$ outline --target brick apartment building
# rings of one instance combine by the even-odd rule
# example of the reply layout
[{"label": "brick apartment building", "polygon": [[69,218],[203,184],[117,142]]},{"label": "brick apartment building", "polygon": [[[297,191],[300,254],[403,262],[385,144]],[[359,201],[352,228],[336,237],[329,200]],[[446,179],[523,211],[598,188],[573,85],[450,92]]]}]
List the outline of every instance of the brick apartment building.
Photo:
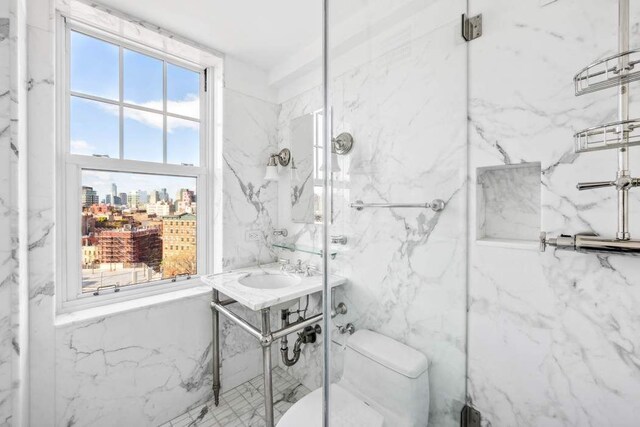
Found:
[{"label": "brick apartment building", "polygon": [[97,234],[97,257],[101,263],[123,263],[125,268],[133,266],[141,263],[155,269],[159,268],[162,258],[162,242],[159,228],[138,228],[126,227],[119,229],[111,229],[102,231]]},{"label": "brick apartment building", "polygon": [[197,242],[196,233],[196,215],[188,213],[181,213],[181,214],[166,216],[162,218],[163,239],[163,257],[164,274],[171,276],[175,274],[195,273],[196,265]]},{"label": "brick apartment building", "polygon": [[166,216],[162,218],[163,230],[163,253],[165,257],[187,253],[191,253],[195,254],[196,250],[196,216],[192,214],[182,213],[182,214]]}]

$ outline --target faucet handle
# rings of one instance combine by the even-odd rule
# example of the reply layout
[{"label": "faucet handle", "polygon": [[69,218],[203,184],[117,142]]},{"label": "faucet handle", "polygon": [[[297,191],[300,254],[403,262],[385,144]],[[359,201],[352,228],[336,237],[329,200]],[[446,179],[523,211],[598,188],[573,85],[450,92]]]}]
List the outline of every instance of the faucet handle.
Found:
[{"label": "faucet handle", "polygon": [[305,276],[310,277],[314,275],[314,273],[320,272],[317,266],[311,264],[307,264],[305,268]]},{"label": "faucet handle", "polygon": [[279,258],[278,261],[279,265],[280,263],[280,268],[281,270],[285,270],[290,263],[290,261],[289,259]]}]

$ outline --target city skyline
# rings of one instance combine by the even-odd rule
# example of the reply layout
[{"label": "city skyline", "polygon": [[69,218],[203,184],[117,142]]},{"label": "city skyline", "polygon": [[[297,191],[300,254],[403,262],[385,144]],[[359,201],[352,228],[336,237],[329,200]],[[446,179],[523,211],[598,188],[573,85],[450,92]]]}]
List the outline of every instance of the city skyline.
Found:
[{"label": "city skyline", "polygon": [[196,187],[196,179],[188,177],[178,177],[159,175],[150,175],[135,173],[111,172],[87,170],[82,170],[82,186],[92,187],[98,194],[100,201],[104,200],[106,195],[111,194],[112,184],[117,185],[117,193],[128,193],[139,191],[145,191],[148,193],[166,188],[169,197],[175,201],[176,193],[181,189],[188,189],[197,194]]}]

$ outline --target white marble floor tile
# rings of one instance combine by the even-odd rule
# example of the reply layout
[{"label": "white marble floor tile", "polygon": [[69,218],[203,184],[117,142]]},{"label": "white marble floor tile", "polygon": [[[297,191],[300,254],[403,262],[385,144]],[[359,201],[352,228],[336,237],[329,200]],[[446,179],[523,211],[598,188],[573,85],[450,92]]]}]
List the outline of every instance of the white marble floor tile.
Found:
[{"label": "white marble floor tile", "polygon": [[[216,408],[212,400],[200,405],[164,424],[160,427],[265,427],[264,413],[263,376],[258,376],[221,395],[219,404]],[[274,411],[276,423],[289,408],[297,401],[311,391],[299,383],[296,379],[289,375],[279,367],[273,369]]]}]

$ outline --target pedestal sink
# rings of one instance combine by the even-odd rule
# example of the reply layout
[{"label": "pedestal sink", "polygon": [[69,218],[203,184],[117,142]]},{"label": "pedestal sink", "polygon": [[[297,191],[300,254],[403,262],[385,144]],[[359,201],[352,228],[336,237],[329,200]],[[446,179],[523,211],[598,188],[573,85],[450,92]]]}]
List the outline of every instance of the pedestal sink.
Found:
[{"label": "pedestal sink", "polygon": [[249,288],[260,289],[280,289],[298,285],[301,281],[301,277],[291,275],[284,273],[272,273],[261,271],[263,272],[249,273],[238,279],[238,283]]},{"label": "pedestal sink", "polygon": [[[213,292],[212,308],[213,354],[213,391],[215,404],[219,405],[221,356],[220,352],[220,329],[219,314],[221,313],[260,342],[263,356],[265,415],[265,424],[269,427],[274,425],[271,348],[274,343],[288,335],[320,322],[325,314],[319,313],[300,318],[292,324],[284,322],[282,328],[274,331],[271,326],[271,312],[280,314],[280,310],[287,308],[298,303],[299,298],[315,293],[322,292],[325,278],[320,274],[307,276],[281,271],[275,264],[202,277],[203,282],[212,286]],[[259,329],[227,307],[237,303],[253,311],[259,311],[261,322]],[[328,286],[332,288],[346,283],[346,279],[330,274],[326,279]],[[219,293],[223,294],[229,299],[220,299]]]}]

